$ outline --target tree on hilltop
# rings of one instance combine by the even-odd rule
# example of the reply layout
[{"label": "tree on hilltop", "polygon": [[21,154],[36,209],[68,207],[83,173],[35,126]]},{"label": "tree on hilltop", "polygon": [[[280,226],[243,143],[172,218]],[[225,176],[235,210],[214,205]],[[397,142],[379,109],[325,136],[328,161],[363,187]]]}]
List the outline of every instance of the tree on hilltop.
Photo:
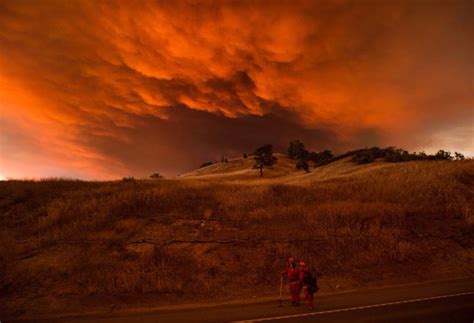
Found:
[{"label": "tree on hilltop", "polygon": [[302,142],[298,140],[294,140],[289,143],[288,151],[288,157],[292,159],[305,159],[305,158],[308,154],[308,152]]},{"label": "tree on hilltop", "polygon": [[452,160],[453,158],[453,157],[449,151],[440,150],[435,154],[435,158],[439,160]]},{"label": "tree on hilltop", "polygon": [[273,156],[273,148],[271,144],[266,144],[257,149],[254,153],[255,164],[254,167],[260,170],[260,176],[263,176],[263,168],[266,167],[270,167],[277,162],[277,157]]},{"label": "tree on hilltop", "polygon": [[455,159],[458,160],[464,160],[465,158],[465,156],[461,153],[457,152],[453,153],[455,154]]},{"label": "tree on hilltop", "polygon": [[308,159],[312,161],[316,164],[319,164],[329,160],[334,157],[333,153],[329,150],[325,150],[318,153],[319,152],[310,152],[309,155]]}]

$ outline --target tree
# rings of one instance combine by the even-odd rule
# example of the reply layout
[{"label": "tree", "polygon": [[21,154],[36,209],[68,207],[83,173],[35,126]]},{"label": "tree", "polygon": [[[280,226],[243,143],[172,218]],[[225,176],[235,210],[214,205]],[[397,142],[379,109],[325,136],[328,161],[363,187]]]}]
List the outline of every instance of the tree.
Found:
[{"label": "tree", "polygon": [[387,156],[391,156],[391,162],[400,161],[401,156],[401,152],[397,150],[393,147],[391,147],[384,149],[377,147],[373,147],[371,148],[367,148],[356,151],[352,158],[353,162],[360,164],[365,164],[370,163],[380,158],[387,158]]},{"label": "tree", "polygon": [[438,160],[449,160],[453,159],[453,157],[449,151],[440,150],[436,153],[435,158]]},{"label": "tree", "polygon": [[319,152],[310,152],[308,155],[308,160],[312,161],[317,164],[319,164],[329,160],[334,157],[333,153],[329,150],[325,150],[318,153]]},{"label": "tree", "polygon": [[151,174],[150,178],[155,179],[159,179],[163,177],[163,176],[158,173],[156,173],[152,175]]},{"label": "tree", "polygon": [[296,165],[297,170],[303,170],[307,173],[309,173],[309,167],[308,162],[304,159],[298,159]]},{"label": "tree", "polygon": [[254,153],[255,164],[254,167],[260,170],[260,176],[263,176],[263,168],[266,167],[270,167],[277,162],[277,158],[273,155],[273,148],[271,144],[266,144],[257,149]]},{"label": "tree", "polygon": [[453,153],[455,154],[455,159],[458,160],[464,160],[465,158],[465,156],[461,153],[457,152]]},{"label": "tree", "polygon": [[407,161],[414,160],[418,158],[416,154],[411,154],[407,151],[406,150],[394,147],[388,147],[384,149],[378,149],[377,154],[376,154],[374,159],[380,158],[384,158],[386,160],[384,161],[393,162],[402,162]]},{"label": "tree", "polygon": [[294,159],[303,159],[309,154],[304,145],[301,141],[297,140],[294,140],[289,143],[288,152],[288,154],[289,158]]},{"label": "tree", "polygon": [[245,158],[246,160],[248,156],[245,152],[243,155],[244,160]]},{"label": "tree", "polygon": [[414,158],[417,160],[426,160],[428,159],[428,155],[423,151],[421,152],[416,153],[413,155],[417,156]]}]

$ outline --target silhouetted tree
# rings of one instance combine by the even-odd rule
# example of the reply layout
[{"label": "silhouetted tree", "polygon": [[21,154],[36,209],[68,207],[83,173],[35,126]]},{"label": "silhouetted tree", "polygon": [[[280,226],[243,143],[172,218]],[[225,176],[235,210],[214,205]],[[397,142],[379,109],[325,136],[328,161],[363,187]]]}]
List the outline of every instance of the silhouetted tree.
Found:
[{"label": "silhouetted tree", "polygon": [[298,159],[296,165],[297,170],[303,170],[308,173],[309,173],[309,167],[308,162],[304,159]]},{"label": "silhouetted tree", "polygon": [[227,163],[228,161],[227,157],[226,159],[225,157],[224,162]]},{"label": "silhouetted tree", "polygon": [[336,156],[328,155],[326,156],[332,156],[326,160],[322,159],[320,160],[321,153],[311,152],[309,155],[309,160],[316,162],[318,166],[321,166],[347,157],[351,157],[353,162],[360,164],[370,163],[378,159],[382,159],[388,162],[400,162],[424,160],[434,161],[437,160],[462,160],[466,158],[461,153],[455,152],[454,156],[448,151],[440,150],[435,154],[426,154],[425,152],[411,153],[403,149],[395,147],[380,148],[378,147],[374,147],[370,148],[367,148],[350,151]]},{"label": "silhouetted tree", "polygon": [[[451,153],[447,151],[440,150],[434,155],[428,155],[424,152],[414,153],[410,153],[407,151],[399,148],[393,147],[388,147],[383,149],[378,147],[373,147],[371,148],[361,149],[354,151],[348,153],[353,156],[352,159],[355,163],[359,164],[363,164],[372,162],[377,159],[383,159],[388,162],[401,162],[421,160],[451,160],[456,157],[457,160],[463,157],[457,155],[456,154],[454,158]],[[331,160],[335,161],[335,157]]]},{"label": "silhouetted tree", "polygon": [[248,157],[246,153],[244,153],[243,156],[244,159],[248,159],[246,158]]},{"label": "silhouetted tree", "polygon": [[288,152],[288,157],[292,159],[302,159],[307,158],[308,152],[305,148],[304,144],[300,141],[298,140],[294,140],[289,143]]},{"label": "silhouetted tree", "polygon": [[441,160],[449,160],[453,159],[453,157],[449,151],[440,150],[435,154],[436,159]]},{"label": "silhouetted tree", "polygon": [[458,160],[464,160],[465,158],[465,156],[461,153],[457,152],[453,153],[455,154],[455,159]]},{"label": "silhouetted tree", "polygon": [[418,158],[418,155],[414,154],[410,154],[408,151],[398,148],[394,147],[390,147],[383,149],[381,149],[377,147],[378,150],[375,159],[378,158],[385,158],[385,161],[392,162],[401,162],[405,161],[414,160]]},{"label": "silhouetted tree", "polygon": [[322,162],[323,161],[330,159],[334,157],[333,153],[329,150],[325,150],[320,153],[319,154],[319,158]]},{"label": "silhouetted tree", "polygon": [[375,159],[374,156],[370,150],[366,149],[364,149],[354,155],[353,154],[352,161],[355,162],[357,164],[364,164],[372,162]]},{"label": "silhouetted tree", "polygon": [[421,152],[415,153],[417,161],[418,160],[426,160],[428,159],[428,155],[423,151]]},{"label": "silhouetted tree", "polygon": [[151,175],[150,178],[155,179],[159,179],[163,177],[163,176],[158,173],[155,173]]},{"label": "silhouetted tree", "polygon": [[270,167],[277,162],[277,158],[273,155],[273,148],[271,144],[266,144],[257,149],[254,153],[255,164],[254,167],[259,169],[260,171],[260,176],[263,176],[263,168],[266,167]]},{"label": "silhouetted tree", "polygon": [[334,157],[333,153],[329,150],[324,150],[324,151],[317,153],[319,152],[310,152],[308,155],[308,160],[312,161],[317,164],[323,163],[329,160]]}]

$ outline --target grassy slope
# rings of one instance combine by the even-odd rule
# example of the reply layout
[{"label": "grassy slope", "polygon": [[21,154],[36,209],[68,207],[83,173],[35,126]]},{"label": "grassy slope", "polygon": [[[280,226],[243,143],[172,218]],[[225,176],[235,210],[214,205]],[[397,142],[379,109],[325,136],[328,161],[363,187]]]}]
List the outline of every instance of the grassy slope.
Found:
[{"label": "grassy slope", "polygon": [[[180,175],[180,178],[185,179],[216,180],[245,180],[241,183],[248,183],[248,180],[253,180],[258,179],[259,170],[252,168],[255,163],[254,159],[250,156],[246,159],[232,159],[225,163],[218,163],[192,171],[188,173]],[[297,173],[294,161],[290,159],[285,155],[280,153],[274,154],[278,159],[276,164],[271,169],[264,171],[265,175],[265,179],[271,178],[281,182],[282,177],[294,175]]]},{"label": "grassy slope", "polygon": [[261,295],[273,289],[287,255],[301,256],[321,273],[323,291],[339,286],[347,288],[378,282],[419,280],[474,275],[474,214],[474,162],[412,162],[396,164],[377,163],[357,167],[345,159],[313,170],[308,174],[295,171],[292,161],[281,155],[278,164],[259,179],[257,170],[250,170],[252,159],[231,161],[201,169],[176,180],[95,183],[63,181],[25,182],[0,182],[0,282],[1,312],[8,316],[54,311],[87,309],[117,301],[118,295],[125,304],[143,302],[148,296],[154,303],[176,298],[199,299],[245,295]]},{"label": "grassy slope", "polygon": [[[396,172],[406,167],[397,168],[400,164],[381,162],[376,162],[364,165],[356,165],[351,162],[351,156],[320,167],[312,168],[309,174],[302,171],[297,171],[295,167],[295,161],[280,153],[275,153],[279,161],[270,169],[264,169],[264,178],[258,177],[258,170],[252,168],[255,162],[250,156],[248,159],[238,159],[230,160],[226,163],[218,163],[205,167],[180,175],[180,179],[191,179],[210,182],[218,182],[234,183],[250,185],[285,184],[308,185],[312,183],[330,180],[342,179],[349,176],[359,175],[382,168],[389,169],[394,166]],[[420,168],[427,163],[420,163]]]}]

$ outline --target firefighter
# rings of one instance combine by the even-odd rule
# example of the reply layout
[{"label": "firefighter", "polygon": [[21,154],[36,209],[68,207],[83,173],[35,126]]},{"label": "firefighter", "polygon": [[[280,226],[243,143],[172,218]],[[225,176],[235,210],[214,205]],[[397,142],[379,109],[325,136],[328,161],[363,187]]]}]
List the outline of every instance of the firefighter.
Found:
[{"label": "firefighter", "polygon": [[292,258],[292,257],[288,259],[288,263],[286,268],[285,269],[281,274],[283,275],[287,275],[289,286],[289,288],[292,300],[292,306],[296,306],[300,305],[300,273],[294,258]]},{"label": "firefighter", "polygon": [[307,306],[314,310],[314,294],[318,289],[316,280],[309,270],[308,266],[303,261],[299,261],[299,279],[303,289]]}]

